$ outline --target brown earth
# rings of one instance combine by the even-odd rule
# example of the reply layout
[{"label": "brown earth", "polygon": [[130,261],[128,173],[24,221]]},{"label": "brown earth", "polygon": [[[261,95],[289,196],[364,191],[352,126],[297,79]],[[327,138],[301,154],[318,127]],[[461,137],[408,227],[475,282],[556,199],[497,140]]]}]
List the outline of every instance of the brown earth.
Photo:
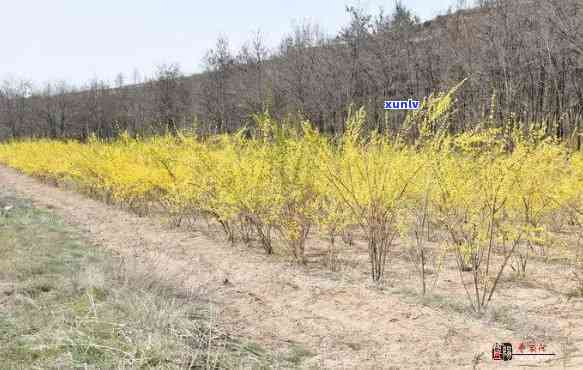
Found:
[{"label": "brown earth", "polygon": [[[506,275],[489,311],[480,316],[471,313],[464,301],[465,294],[451,260],[447,263],[431,296],[421,300],[417,291],[418,280],[405,256],[404,247],[398,245],[392,252],[385,285],[381,287],[370,284],[366,250],[362,243],[341,251],[341,269],[337,272],[328,271],[320,259],[323,241],[311,240],[309,264],[305,267],[294,265],[286,255],[264,256],[259,248],[228,245],[212,232],[213,226],[198,225],[192,230],[171,228],[162,218],[140,217],[116,207],[93,200],[72,191],[54,187],[0,166],[0,188],[10,189],[33,201],[36,206],[51,209],[83,232],[90,241],[147,266],[154,274],[187,294],[193,294],[209,302],[221,326],[230,333],[248,339],[273,352],[288,356],[291,347],[302,361],[301,368],[360,369],[411,368],[484,368],[530,366],[546,368],[583,368],[583,298],[569,298],[566,292],[568,271],[564,265],[532,262],[528,281],[520,281]],[[505,363],[491,361],[490,349],[495,342],[517,343],[527,339],[545,343],[547,353],[554,352],[557,356],[517,357]]]}]

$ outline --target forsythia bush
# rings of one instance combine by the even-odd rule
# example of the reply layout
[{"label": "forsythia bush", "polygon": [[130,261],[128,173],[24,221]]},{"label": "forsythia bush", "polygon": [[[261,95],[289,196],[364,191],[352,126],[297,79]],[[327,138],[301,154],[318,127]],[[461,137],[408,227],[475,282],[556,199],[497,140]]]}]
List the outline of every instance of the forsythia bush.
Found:
[{"label": "forsythia bush", "polygon": [[[451,93],[430,97],[407,123],[421,133],[422,142],[412,145],[401,138],[395,140],[362,131],[366,114],[361,110],[350,115],[345,135],[335,140],[320,134],[307,122],[296,125],[282,125],[265,114],[255,116],[259,133],[250,139],[245,132],[202,139],[192,135],[134,138],[126,134],[111,143],[94,138],[85,143],[44,140],[17,141],[0,144],[0,162],[30,175],[56,182],[72,184],[83,191],[146,213],[153,207],[161,207],[175,217],[206,215],[214,218],[223,228],[229,240],[258,241],[268,253],[274,252],[274,237],[300,262],[305,262],[305,247],[310,233],[319,232],[333,236],[358,227],[368,243],[373,280],[381,280],[390,247],[416,214],[422,225],[438,225],[448,250],[454,253],[462,271],[471,271],[476,275],[472,304],[477,309],[487,305],[501,272],[507,264],[524,275],[530,255],[544,249],[551,224],[557,215],[566,215],[575,223],[583,224],[583,155],[571,153],[561,144],[549,140],[522,137],[519,131],[505,132],[499,129],[478,130],[455,136],[446,135],[446,119],[453,100]],[[502,269],[487,268],[497,258]]]}]

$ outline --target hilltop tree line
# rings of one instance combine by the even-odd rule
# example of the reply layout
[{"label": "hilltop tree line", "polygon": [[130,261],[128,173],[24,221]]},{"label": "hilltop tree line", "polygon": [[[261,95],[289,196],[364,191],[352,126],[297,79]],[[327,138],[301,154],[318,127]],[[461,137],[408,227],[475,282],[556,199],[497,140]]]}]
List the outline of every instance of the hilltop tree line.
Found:
[{"label": "hilltop tree line", "polygon": [[203,134],[233,132],[245,125],[253,127],[253,113],[267,111],[277,118],[294,122],[307,118],[322,132],[337,134],[343,131],[350,105],[364,107],[368,113],[366,125],[370,129],[393,134],[403,130],[404,112],[383,111],[383,101],[391,99],[422,99],[435,92],[445,90],[467,78],[457,97],[456,107],[449,130],[459,132],[481,125],[543,129],[547,135],[570,141],[580,149],[583,114],[583,0],[480,0],[470,8],[461,8],[423,23],[408,9],[398,2],[391,13],[370,14],[359,7],[346,7],[351,20],[333,37],[325,36],[314,23],[299,24],[274,50],[267,47],[259,32],[237,52],[232,51],[226,38],[220,38],[204,59],[205,71],[199,75],[185,76],[176,64],[159,66],[156,75],[150,78],[141,78],[138,73],[127,79],[120,75],[113,83],[95,80],[78,89],[64,82],[53,82],[39,88],[26,81],[7,80],[0,84],[0,138],[42,137],[87,139],[91,134],[110,139],[126,129],[130,134],[144,135],[192,128]]}]

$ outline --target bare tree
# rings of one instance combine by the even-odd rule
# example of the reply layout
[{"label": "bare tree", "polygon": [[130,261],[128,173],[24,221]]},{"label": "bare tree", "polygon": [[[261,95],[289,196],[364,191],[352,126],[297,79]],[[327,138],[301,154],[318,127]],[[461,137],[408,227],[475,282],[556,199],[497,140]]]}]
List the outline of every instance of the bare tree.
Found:
[{"label": "bare tree", "polygon": [[228,40],[221,36],[217,41],[215,48],[208,51],[204,59],[205,69],[205,78],[202,83],[201,96],[201,103],[204,111],[204,115],[214,133],[229,131],[234,128],[235,122],[232,122],[232,117],[235,106],[234,100],[235,96],[231,87],[232,82],[231,78],[235,72],[235,59],[230,50]]},{"label": "bare tree", "polygon": [[31,109],[28,98],[32,96],[32,82],[25,80],[6,79],[0,87],[1,109],[3,121],[2,123],[9,129],[9,134],[11,138],[17,138],[23,136],[27,131],[26,121]]},{"label": "bare tree", "polygon": [[189,99],[189,92],[184,83],[184,77],[177,63],[168,65],[164,64],[159,66],[157,70],[156,79],[152,85],[154,92],[156,111],[156,121],[163,126],[166,132],[176,133],[180,126],[188,119],[187,106]]}]

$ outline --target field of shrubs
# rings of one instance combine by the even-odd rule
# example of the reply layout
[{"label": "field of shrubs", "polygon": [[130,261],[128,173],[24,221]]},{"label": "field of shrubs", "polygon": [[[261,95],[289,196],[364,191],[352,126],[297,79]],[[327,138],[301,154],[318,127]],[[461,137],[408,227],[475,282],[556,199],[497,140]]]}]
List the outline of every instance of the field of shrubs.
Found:
[{"label": "field of shrubs", "polygon": [[[559,255],[568,264],[575,282],[583,294],[583,155],[549,138],[535,127],[491,127],[487,119],[473,131],[455,135],[449,134],[448,124],[453,102],[452,92],[427,98],[421,109],[408,117],[401,135],[390,138],[364,129],[365,114],[364,110],[352,111],[342,136],[330,137],[319,133],[307,122],[277,122],[265,113],[256,116],[254,129],[243,129],[237,134],[202,138],[190,133],[136,139],[126,134],[111,142],[93,138],[87,143],[41,139],[9,142],[0,145],[0,163],[47,181],[72,185],[75,189],[144,214],[161,211],[176,223],[199,218],[214,220],[222,229],[230,242],[254,243],[261,246],[267,254],[288,254],[300,264],[305,263],[310,238],[326,239],[331,257],[340,240],[354,237],[367,241],[371,280],[381,282],[386,267],[391,264],[391,248],[398,244],[406,247],[419,277],[420,292],[428,291],[427,268],[438,271],[445,257],[455,258],[470,307],[477,312],[485,309],[494,297],[502,274],[509,270],[520,276],[528,275],[531,258]],[[439,249],[429,248],[429,239],[439,244]]]}]

